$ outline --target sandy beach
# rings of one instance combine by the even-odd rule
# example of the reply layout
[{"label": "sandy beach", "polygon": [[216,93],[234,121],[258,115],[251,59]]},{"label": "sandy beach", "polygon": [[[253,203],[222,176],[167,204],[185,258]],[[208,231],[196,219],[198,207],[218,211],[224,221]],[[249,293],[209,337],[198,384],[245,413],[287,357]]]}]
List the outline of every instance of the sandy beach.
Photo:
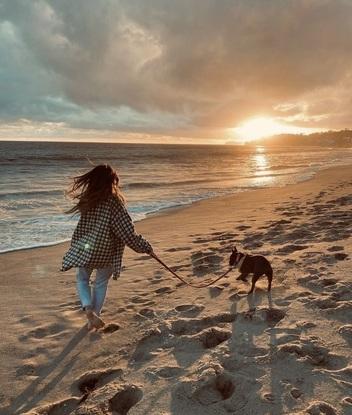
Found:
[{"label": "sandy beach", "polygon": [[152,244],[157,254],[185,278],[198,283],[211,276],[219,275],[227,269],[232,246],[245,253],[265,255],[274,267],[273,289],[270,295],[266,291],[267,281],[263,278],[258,281],[255,294],[248,296],[249,284],[235,280],[239,273],[235,270],[213,287],[202,289],[192,288],[180,283],[151,258],[126,250],[124,261],[125,268],[119,280],[111,281],[103,315],[108,325],[100,332],[88,334],[76,294],[74,270],[62,274],[59,269],[67,244],[1,254],[0,278],[1,330],[0,396],[1,414],[63,415],[136,414],[146,415],[267,414],[352,414],[352,309],[351,240],[352,166],[321,171],[312,180],[279,188],[255,190],[198,202],[187,208],[169,210],[136,223],[136,227]]}]

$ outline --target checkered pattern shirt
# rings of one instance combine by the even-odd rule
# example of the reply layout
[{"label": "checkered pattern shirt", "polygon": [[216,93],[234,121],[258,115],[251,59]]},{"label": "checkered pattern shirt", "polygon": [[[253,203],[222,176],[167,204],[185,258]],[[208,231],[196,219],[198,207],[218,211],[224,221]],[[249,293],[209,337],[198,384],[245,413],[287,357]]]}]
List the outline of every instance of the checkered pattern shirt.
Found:
[{"label": "checkered pattern shirt", "polygon": [[123,203],[115,197],[111,196],[106,200],[101,202],[97,206],[82,214],[72,237],[71,245],[68,251],[64,256],[61,270],[66,271],[73,267],[79,267],[100,268],[112,266],[114,279],[118,278],[120,274],[123,254],[126,245],[138,253],[145,253],[149,254],[153,251],[151,245],[140,235],[136,234],[132,220]]}]

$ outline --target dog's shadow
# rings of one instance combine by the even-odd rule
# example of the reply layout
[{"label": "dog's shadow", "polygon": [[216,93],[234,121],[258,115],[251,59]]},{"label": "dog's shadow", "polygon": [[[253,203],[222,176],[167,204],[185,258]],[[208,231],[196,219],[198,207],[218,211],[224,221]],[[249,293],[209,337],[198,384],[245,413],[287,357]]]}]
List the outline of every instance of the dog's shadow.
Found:
[{"label": "dog's shadow", "polygon": [[[275,327],[268,324],[262,324],[257,320],[256,315],[257,311],[264,309],[272,310],[276,308],[273,301],[272,291],[266,292],[257,288],[253,293],[240,296],[231,306],[231,313],[237,313],[241,318],[239,322],[237,318],[233,324],[233,341],[231,345],[232,352],[235,357],[237,353],[241,353],[238,348],[242,346],[237,339],[246,338],[246,349],[250,350],[256,347],[256,337],[261,335],[267,332],[268,346],[268,371],[270,382],[268,386],[269,396],[275,396],[276,391],[280,390],[282,386],[280,383],[280,373],[272,362],[273,357],[277,354],[277,346],[276,331]],[[275,400],[275,413],[283,413],[283,408],[280,400]],[[263,374],[259,368],[255,370],[258,380]],[[243,307],[239,310],[240,304]]]},{"label": "dog's shadow", "polygon": [[248,304],[248,311],[255,310],[258,306],[263,304],[262,300],[263,298],[267,300],[267,306],[269,309],[273,308],[272,293],[271,291],[265,293],[265,294],[259,291],[254,291],[253,293],[249,294],[246,295],[246,299]]}]

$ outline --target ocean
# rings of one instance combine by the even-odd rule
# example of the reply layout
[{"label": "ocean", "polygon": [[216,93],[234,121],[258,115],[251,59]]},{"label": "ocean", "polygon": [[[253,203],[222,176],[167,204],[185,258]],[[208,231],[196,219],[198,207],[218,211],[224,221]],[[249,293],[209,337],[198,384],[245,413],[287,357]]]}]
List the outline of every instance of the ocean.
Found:
[{"label": "ocean", "polygon": [[65,197],[65,192],[73,176],[91,169],[92,164],[109,163],[119,171],[121,188],[127,199],[128,208],[135,221],[141,220],[148,215],[167,208],[188,205],[198,200],[265,187],[283,186],[309,179],[320,169],[332,166],[351,164],[352,158],[352,151],[344,149],[312,148],[270,148],[224,145],[173,145],[35,142],[10,142],[2,141],[0,145],[0,252],[50,245],[70,239],[73,230],[78,219],[64,213],[73,203]]}]

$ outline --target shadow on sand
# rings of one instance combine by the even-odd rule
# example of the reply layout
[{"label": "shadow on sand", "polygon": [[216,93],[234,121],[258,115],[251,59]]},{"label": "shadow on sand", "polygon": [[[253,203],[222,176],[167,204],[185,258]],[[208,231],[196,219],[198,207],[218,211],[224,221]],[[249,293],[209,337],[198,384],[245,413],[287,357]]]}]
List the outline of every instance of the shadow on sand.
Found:
[{"label": "shadow on sand", "polygon": [[53,377],[51,376],[59,366],[73,351],[88,333],[86,326],[83,326],[69,341],[59,355],[50,362],[47,367],[43,369],[43,373],[37,378],[21,393],[15,398],[10,406],[5,409],[6,413],[13,415],[16,414],[22,414],[36,406],[70,371],[79,353],[79,351],[69,358]]}]

